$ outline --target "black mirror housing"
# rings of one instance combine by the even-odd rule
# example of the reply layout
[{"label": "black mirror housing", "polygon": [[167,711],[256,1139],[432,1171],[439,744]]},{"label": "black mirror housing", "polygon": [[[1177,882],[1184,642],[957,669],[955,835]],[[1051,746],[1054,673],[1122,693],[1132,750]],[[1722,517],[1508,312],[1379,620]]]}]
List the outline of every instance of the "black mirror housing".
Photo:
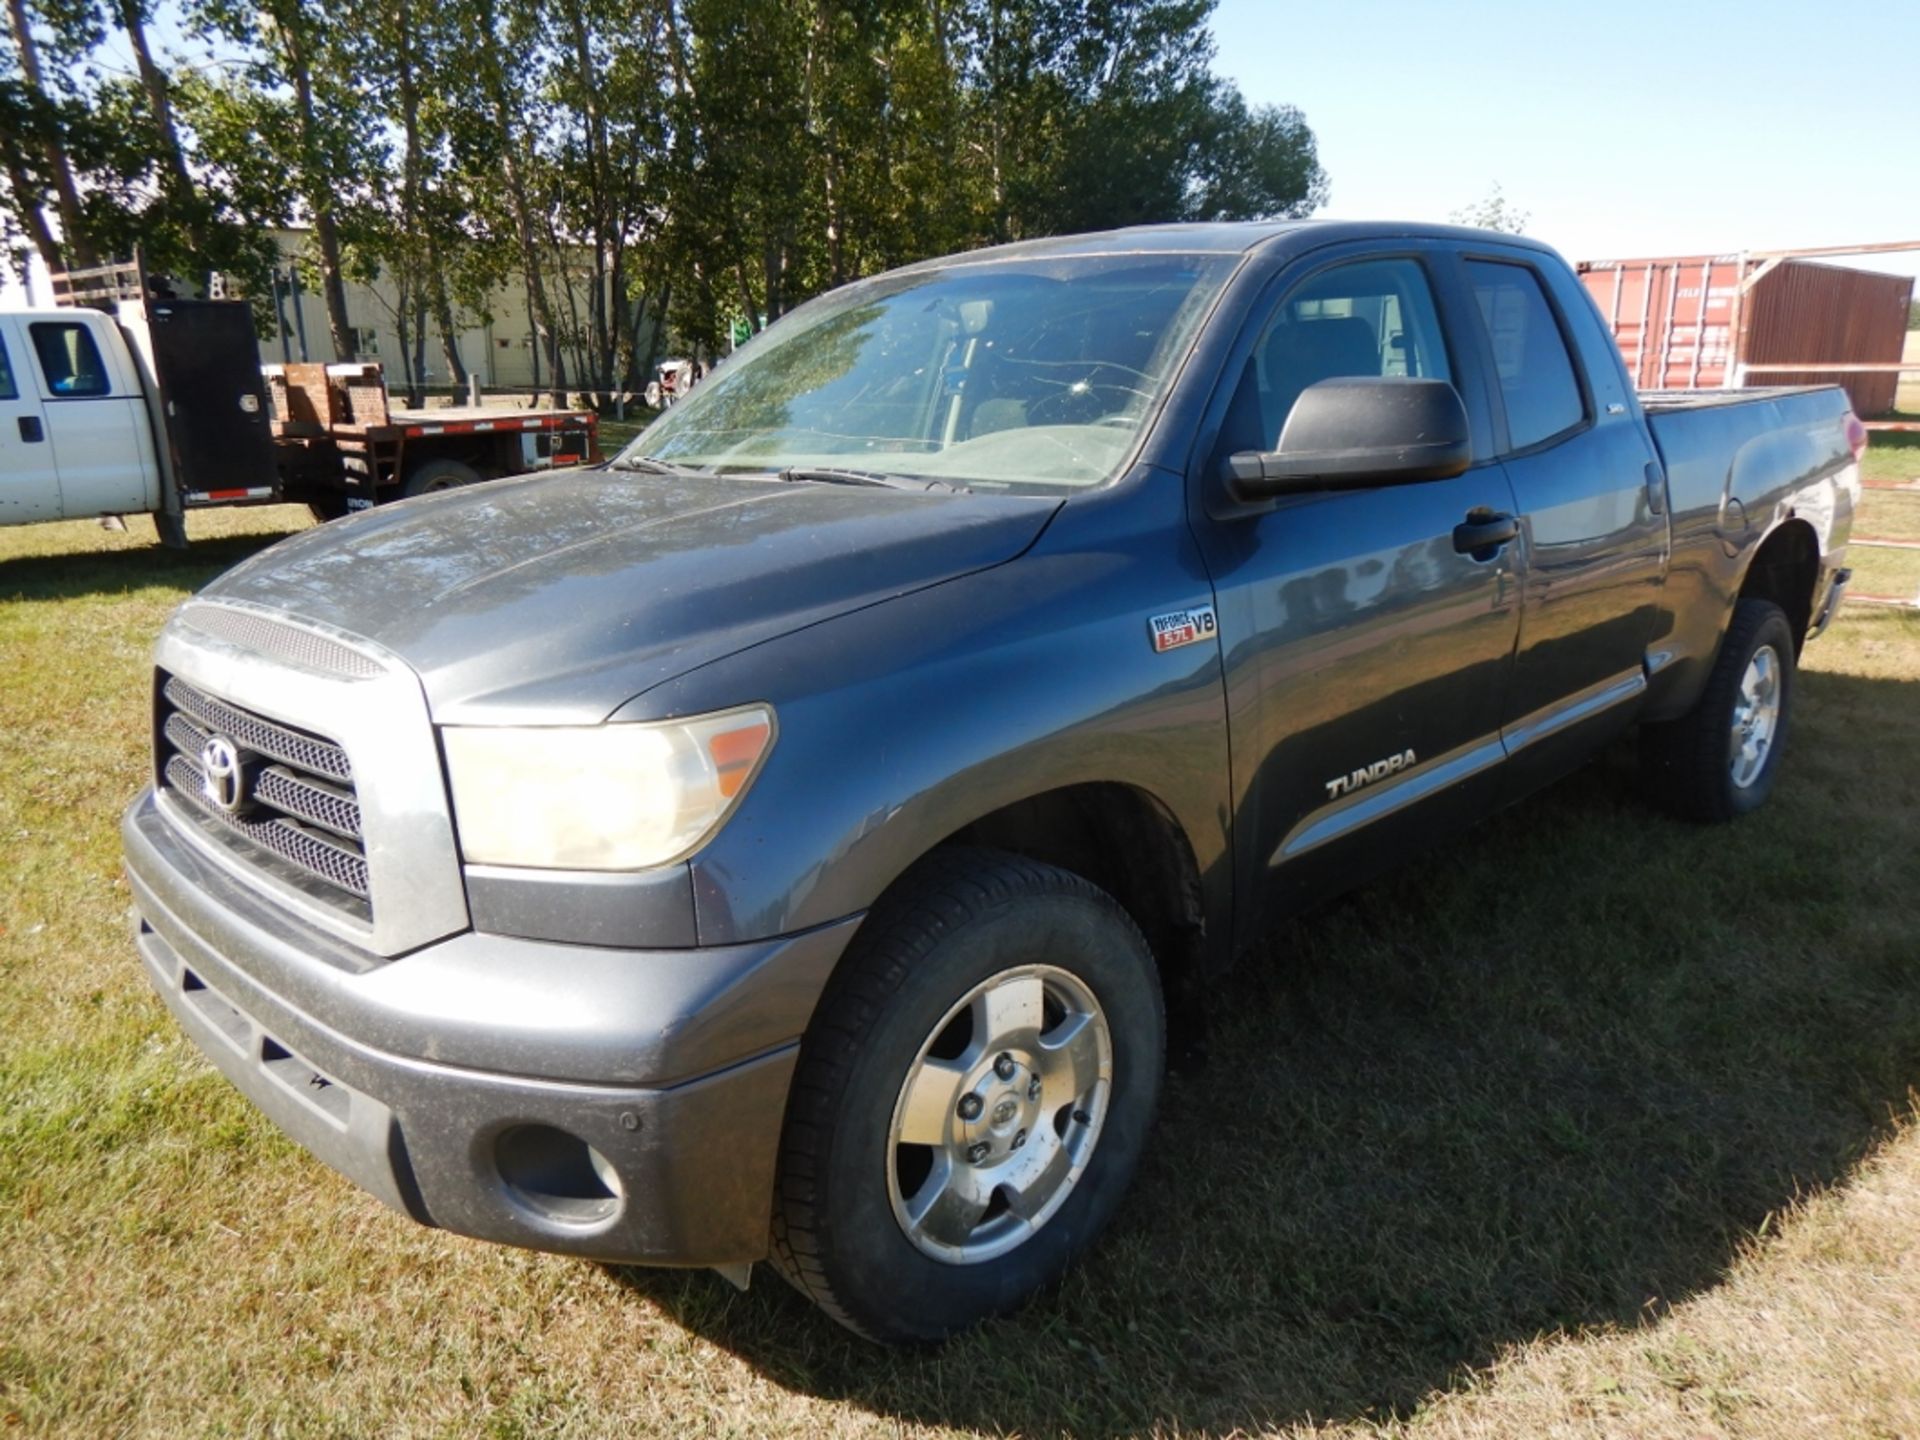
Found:
[{"label": "black mirror housing", "polygon": [[1320,381],[1303,391],[1289,414],[1274,452],[1239,452],[1228,457],[1225,480],[1237,500],[1256,501],[1301,491],[1367,487],[1450,478],[1464,472],[1472,462],[1471,434],[1464,406],[1452,384],[1438,379],[1399,377],[1342,377]]}]

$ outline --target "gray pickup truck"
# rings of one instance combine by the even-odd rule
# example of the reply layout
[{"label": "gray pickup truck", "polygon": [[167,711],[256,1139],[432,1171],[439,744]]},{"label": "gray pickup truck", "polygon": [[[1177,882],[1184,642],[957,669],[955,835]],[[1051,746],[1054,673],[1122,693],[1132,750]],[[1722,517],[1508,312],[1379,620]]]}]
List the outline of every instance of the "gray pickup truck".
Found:
[{"label": "gray pickup truck", "polygon": [[1556,778],[1635,725],[1659,796],[1686,817],[1727,820],[1761,803],[1775,781],[1793,705],[1796,656],[1839,604],[1864,434],[1838,388],[1637,396],[1587,294],[1553,251],[1509,236],[1440,227],[1324,222],[1155,228],[1034,242],[921,264],[831,292],[771,327],[609,464],[402,503],[299,535],[236,568],[174,614],[156,646],[153,780],[123,820],[140,956],[176,1019],[228,1077],[312,1153],[414,1220],[494,1241],[616,1262],[714,1266],[741,1284],[763,1259],[853,1330],[881,1340],[933,1339],[1021,1301],[1096,1239],[1148,1140],[1168,1039],[1200,1028],[1221,969],[1274,925]]}]

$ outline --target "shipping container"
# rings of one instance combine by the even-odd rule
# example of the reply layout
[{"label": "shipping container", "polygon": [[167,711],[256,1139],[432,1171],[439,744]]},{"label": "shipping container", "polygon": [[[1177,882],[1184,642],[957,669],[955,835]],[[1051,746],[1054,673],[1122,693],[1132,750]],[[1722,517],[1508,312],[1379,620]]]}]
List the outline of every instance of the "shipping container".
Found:
[{"label": "shipping container", "polygon": [[[1642,389],[1695,389],[1758,385],[1840,384],[1848,391],[1855,412],[1865,418],[1893,410],[1899,374],[1823,371],[1819,365],[1900,364],[1914,282],[1911,278],[1806,261],[1730,254],[1723,255],[1580,262],[1576,267],[1615,336],[1636,386]],[[1805,370],[1748,372],[1749,367],[1804,363]]]}]

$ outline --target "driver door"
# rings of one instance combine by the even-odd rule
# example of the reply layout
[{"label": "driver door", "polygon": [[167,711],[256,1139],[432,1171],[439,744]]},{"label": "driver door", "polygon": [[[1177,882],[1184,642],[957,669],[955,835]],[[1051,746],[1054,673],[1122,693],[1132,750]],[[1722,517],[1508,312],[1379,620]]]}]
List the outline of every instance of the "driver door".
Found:
[{"label": "driver door", "polygon": [[21,335],[12,322],[0,316],[0,525],[62,518],[59,481],[42,405],[26,362]]},{"label": "driver door", "polygon": [[1464,313],[1450,254],[1416,249],[1333,262],[1292,281],[1265,316],[1239,370],[1202,485],[1216,487],[1227,455],[1246,449],[1273,450],[1292,404],[1308,385],[1336,376],[1406,376],[1447,379],[1463,391],[1474,434],[1475,465],[1451,479],[1289,495],[1257,508],[1210,502],[1196,521],[1213,576],[1227,673],[1235,810],[1237,929],[1250,936],[1278,917],[1363,880],[1408,850],[1475,818],[1491,804],[1501,758],[1500,721],[1518,627],[1517,543],[1463,550],[1469,517],[1512,516],[1515,498],[1494,453],[1485,400],[1473,383]]}]

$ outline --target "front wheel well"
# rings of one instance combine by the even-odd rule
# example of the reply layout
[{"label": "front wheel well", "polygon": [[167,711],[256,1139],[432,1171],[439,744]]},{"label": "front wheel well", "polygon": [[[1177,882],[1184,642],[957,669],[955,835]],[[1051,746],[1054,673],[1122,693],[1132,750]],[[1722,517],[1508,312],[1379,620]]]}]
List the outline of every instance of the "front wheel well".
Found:
[{"label": "front wheel well", "polygon": [[1203,1022],[1204,916],[1200,877],[1193,850],[1179,822],[1156,797],[1132,785],[1108,782],[1072,785],[1018,800],[976,819],[943,841],[942,845],[982,846],[1007,851],[1078,874],[1111,895],[1128,913],[1146,937],[1160,969],[1174,1053],[1197,1046]]},{"label": "front wheel well", "polygon": [[1785,613],[1793,632],[1796,653],[1804,643],[1811,624],[1815,591],[1819,574],[1820,544],[1812,525],[1802,519],[1790,519],[1768,536],[1751,561],[1737,598],[1767,600],[1779,606]]}]

